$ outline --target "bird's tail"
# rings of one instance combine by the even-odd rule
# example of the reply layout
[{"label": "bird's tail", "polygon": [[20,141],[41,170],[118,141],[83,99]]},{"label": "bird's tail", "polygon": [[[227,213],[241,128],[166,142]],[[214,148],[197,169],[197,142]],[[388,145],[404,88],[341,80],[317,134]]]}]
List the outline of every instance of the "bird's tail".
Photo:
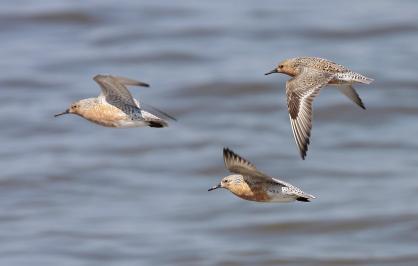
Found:
[{"label": "bird's tail", "polygon": [[298,201],[305,202],[310,202],[310,199],[305,197],[299,197],[295,199]]},{"label": "bird's tail", "polygon": [[150,127],[159,128],[168,127],[168,123],[165,120],[158,117],[153,114],[148,112],[144,110],[141,110],[141,113],[145,123]]},{"label": "bird's tail", "polygon": [[152,121],[146,121],[146,123],[147,123],[149,127],[158,128],[168,127],[168,125],[165,121],[161,120],[156,120]]},{"label": "bird's tail", "polygon": [[310,194],[304,193],[302,193],[304,194],[299,196],[295,199],[298,201],[305,202],[309,202],[312,200],[310,199],[315,199],[316,197]]},{"label": "bird's tail", "polygon": [[352,72],[353,78],[352,76],[352,80],[357,82],[365,84],[369,84],[373,82],[374,80],[374,79],[367,77],[358,73]]},{"label": "bird's tail", "polygon": [[348,72],[338,73],[336,75],[337,79],[342,83],[347,83],[345,82],[351,83],[356,82],[365,84],[369,84],[375,80],[355,72],[351,71],[346,71]]}]

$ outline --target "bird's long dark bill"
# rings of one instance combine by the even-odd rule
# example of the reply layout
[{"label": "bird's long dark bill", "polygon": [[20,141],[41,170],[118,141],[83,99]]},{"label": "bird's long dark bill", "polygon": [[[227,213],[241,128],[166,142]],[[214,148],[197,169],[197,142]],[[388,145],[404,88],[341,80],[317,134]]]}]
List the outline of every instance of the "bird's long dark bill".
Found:
[{"label": "bird's long dark bill", "polygon": [[221,184],[219,184],[215,186],[210,188],[210,189],[207,190],[210,191],[220,188],[221,188]]},{"label": "bird's long dark bill", "polygon": [[272,71],[265,73],[265,75],[269,75],[274,73],[278,73],[277,69],[273,69]]},{"label": "bird's long dark bill", "polygon": [[69,109],[65,110],[64,112],[60,113],[54,115],[54,117],[57,117],[62,115],[69,114]]}]

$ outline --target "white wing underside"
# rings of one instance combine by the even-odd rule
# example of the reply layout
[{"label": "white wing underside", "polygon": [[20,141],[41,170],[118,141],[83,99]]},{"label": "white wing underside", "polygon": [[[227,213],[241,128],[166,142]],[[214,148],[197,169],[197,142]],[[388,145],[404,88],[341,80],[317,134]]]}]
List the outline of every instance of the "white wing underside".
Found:
[{"label": "white wing underside", "polygon": [[286,82],[286,90],[289,114],[293,135],[299,150],[301,156],[304,160],[308,148],[312,125],[312,104],[313,100],[319,93],[321,88],[326,85],[329,81],[333,79],[334,75],[309,68],[303,68],[298,76]]}]

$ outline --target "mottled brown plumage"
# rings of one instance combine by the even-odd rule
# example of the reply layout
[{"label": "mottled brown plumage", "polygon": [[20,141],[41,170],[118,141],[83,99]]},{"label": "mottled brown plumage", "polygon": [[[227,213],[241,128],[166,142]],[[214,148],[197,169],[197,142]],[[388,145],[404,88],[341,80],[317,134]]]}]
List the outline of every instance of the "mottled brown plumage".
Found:
[{"label": "mottled brown plumage", "polygon": [[358,94],[351,84],[355,83],[370,84],[373,80],[360,74],[354,72],[343,66],[322,58],[310,57],[300,57],[285,60],[278,64],[277,68],[265,74],[283,73],[293,77],[286,84],[286,92],[288,105],[288,109],[293,135],[303,160],[306,156],[310,141],[310,137],[312,125],[312,104],[313,100],[319,93],[321,88],[329,84],[336,85],[339,90],[356,104],[365,109],[364,105]]}]

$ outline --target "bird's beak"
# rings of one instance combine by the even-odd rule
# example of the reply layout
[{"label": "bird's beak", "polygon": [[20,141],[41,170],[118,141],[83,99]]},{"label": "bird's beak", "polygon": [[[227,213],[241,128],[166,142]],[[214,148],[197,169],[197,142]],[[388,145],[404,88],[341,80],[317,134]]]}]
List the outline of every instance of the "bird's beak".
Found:
[{"label": "bird's beak", "polygon": [[54,117],[57,117],[65,114],[69,114],[70,112],[70,110],[68,109],[66,110],[65,111],[54,115]]},{"label": "bird's beak", "polygon": [[214,186],[207,190],[210,191],[220,188],[221,188],[221,184],[217,184],[219,185]]},{"label": "bird's beak", "polygon": [[272,71],[265,73],[265,75],[269,75],[274,73],[278,73],[277,69],[273,69]]}]

